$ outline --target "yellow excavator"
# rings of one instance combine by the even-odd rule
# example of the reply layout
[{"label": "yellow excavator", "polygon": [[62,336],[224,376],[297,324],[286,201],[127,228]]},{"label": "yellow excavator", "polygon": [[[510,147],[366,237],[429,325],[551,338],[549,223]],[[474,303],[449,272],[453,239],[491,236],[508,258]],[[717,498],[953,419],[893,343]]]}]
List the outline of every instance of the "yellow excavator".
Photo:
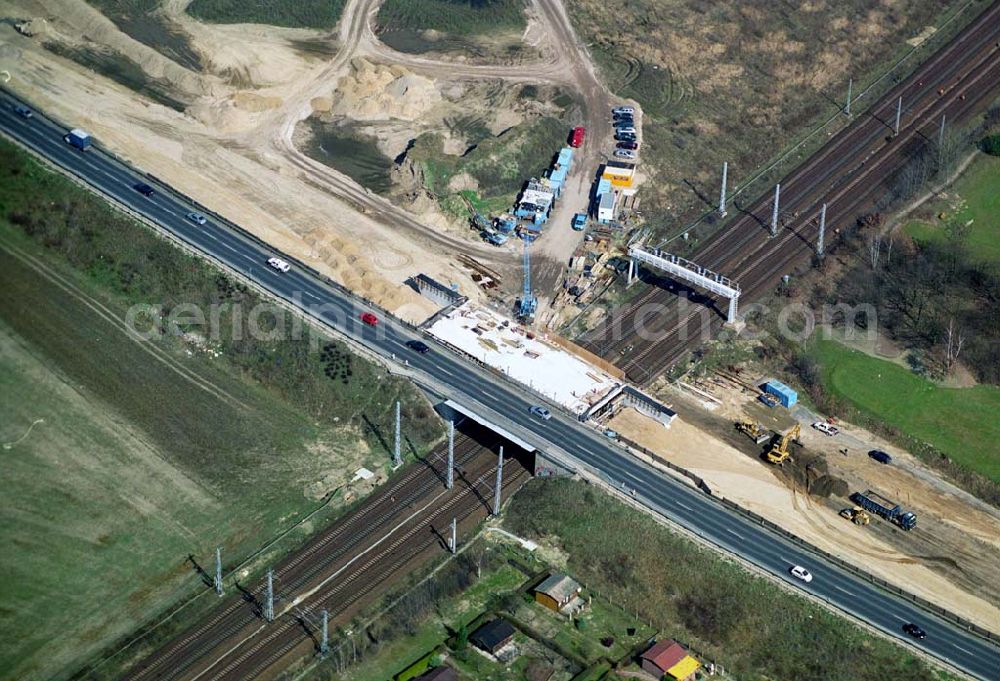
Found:
[{"label": "yellow excavator", "polygon": [[840,511],[840,515],[846,519],[850,520],[855,524],[861,526],[867,526],[870,522],[870,515],[860,507],[856,506],[852,508],[846,508]]},{"label": "yellow excavator", "polygon": [[771,463],[780,465],[790,458],[790,453],[788,450],[789,443],[799,438],[801,430],[800,424],[797,424],[782,436],[780,440],[775,441],[770,450],[766,455],[767,460]]}]

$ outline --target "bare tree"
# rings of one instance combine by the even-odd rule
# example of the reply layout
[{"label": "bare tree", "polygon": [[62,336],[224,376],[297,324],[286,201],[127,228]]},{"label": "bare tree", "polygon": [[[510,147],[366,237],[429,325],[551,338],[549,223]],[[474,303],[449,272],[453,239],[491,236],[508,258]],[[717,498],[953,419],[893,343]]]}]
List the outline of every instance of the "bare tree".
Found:
[{"label": "bare tree", "polygon": [[962,350],[965,341],[964,334],[960,329],[956,332],[954,319],[950,318],[946,333],[946,370],[949,375],[951,373],[955,364],[958,360]]},{"label": "bare tree", "polygon": [[873,271],[878,269],[880,259],[881,245],[882,241],[881,236],[876,235],[872,237],[869,243],[869,259]]}]

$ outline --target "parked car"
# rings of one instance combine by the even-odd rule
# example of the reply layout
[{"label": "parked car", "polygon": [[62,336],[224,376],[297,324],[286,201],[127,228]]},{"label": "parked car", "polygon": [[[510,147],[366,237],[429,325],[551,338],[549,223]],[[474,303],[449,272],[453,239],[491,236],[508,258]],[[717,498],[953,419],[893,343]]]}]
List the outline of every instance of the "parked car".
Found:
[{"label": "parked car", "polygon": [[905,633],[917,639],[924,639],[926,636],[926,632],[918,625],[909,621],[909,623],[904,624],[902,628]]},{"label": "parked car", "polygon": [[409,348],[420,354],[426,354],[430,349],[428,345],[422,341],[418,340],[409,340],[406,344]]},{"label": "parked car", "polygon": [[583,127],[578,126],[573,128],[571,132],[570,139],[570,145],[573,147],[579,147],[582,145],[585,135],[586,129]]},{"label": "parked car", "polygon": [[812,424],[812,427],[820,432],[825,434],[829,436],[835,436],[839,433],[839,429],[827,423],[823,422],[816,422]]},{"label": "parked car", "polygon": [[615,140],[619,142],[636,142],[637,138],[635,134],[630,133],[626,133],[616,132],[615,136]]},{"label": "parked car", "polygon": [[186,215],[187,219],[199,225],[206,225],[207,219],[202,214],[195,212],[191,212]]},{"label": "parked car", "polygon": [[634,119],[630,116],[623,116],[619,117],[614,117],[614,127],[630,126],[634,126]]},{"label": "parked car", "polygon": [[534,405],[529,408],[529,412],[539,418],[543,420],[547,421],[551,419],[551,412],[547,409],[538,405]]},{"label": "parked car", "polygon": [[637,131],[634,127],[628,126],[616,127],[616,133],[620,135],[626,135],[624,134],[633,135],[637,135]]},{"label": "parked car", "polygon": [[616,149],[613,155],[617,158],[633,160],[637,158],[637,153],[634,151],[622,149]]},{"label": "parked car", "polygon": [[153,196],[155,194],[155,190],[152,187],[145,183],[140,182],[132,186],[136,191],[148,198]]},{"label": "parked car", "polygon": [[637,142],[631,141],[621,142],[617,143],[617,147],[620,149],[633,150],[637,150],[639,146]]},{"label": "parked car", "polygon": [[379,321],[376,315],[370,312],[365,312],[360,315],[361,321],[365,324],[371,326],[377,326]]},{"label": "parked car", "polygon": [[881,450],[872,450],[868,452],[869,457],[880,463],[885,464],[891,463],[891,456],[886,452]]},{"label": "parked car", "polygon": [[267,264],[274,269],[284,273],[287,273],[290,269],[290,265],[285,261],[276,257],[272,257],[267,260]]},{"label": "parked car", "polygon": [[790,572],[791,575],[807,583],[811,582],[813,578],[810,572],[801,566],[796,565],[791,567]]},{"label": "parked car", "polygon": [[628,106],[621,106],[612,109],[612,113],[615,115],[621,115],[625,114],[634,115],[635,111],[634,107]]},{"label": "parked car", "polygon": [[19,116],[25,119],[29,119],[33,117],[33,112],[27,107],[23,105],[15,105],[12,110]]}]

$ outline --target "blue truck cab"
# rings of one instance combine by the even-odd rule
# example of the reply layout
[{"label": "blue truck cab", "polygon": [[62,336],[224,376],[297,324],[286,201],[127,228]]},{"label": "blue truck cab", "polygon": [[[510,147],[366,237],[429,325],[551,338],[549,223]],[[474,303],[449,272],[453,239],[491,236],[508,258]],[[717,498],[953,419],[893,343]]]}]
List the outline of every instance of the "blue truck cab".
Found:
[{"label": "blue truck cab", "polygon": [[587,217],[585,213],[576,213],[572,220],[572,226],[573,230],[577,231],[581,231],[585,229]]}]

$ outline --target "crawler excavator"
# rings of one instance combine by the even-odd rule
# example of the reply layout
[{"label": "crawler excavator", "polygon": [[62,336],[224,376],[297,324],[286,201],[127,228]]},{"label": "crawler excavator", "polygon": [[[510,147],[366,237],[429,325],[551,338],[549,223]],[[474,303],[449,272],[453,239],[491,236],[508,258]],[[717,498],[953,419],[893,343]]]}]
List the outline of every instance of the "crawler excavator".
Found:
[{"label": "crawler excavator", "polygon": [[788,449],[790,443],[799,438],[801,430],[800,424],[797,424],[782,436],[780,440],[776,440],[766,455],[767,460],[771,463],[780,465],[790,458],[790,453]]}]

